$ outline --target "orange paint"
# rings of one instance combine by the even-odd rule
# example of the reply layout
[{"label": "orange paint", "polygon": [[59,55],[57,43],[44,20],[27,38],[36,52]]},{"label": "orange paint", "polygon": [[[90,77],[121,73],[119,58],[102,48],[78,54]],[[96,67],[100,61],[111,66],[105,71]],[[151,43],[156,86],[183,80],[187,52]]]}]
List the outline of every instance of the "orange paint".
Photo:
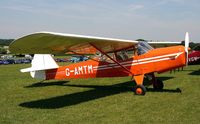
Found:
[{"label": "orange paint", "polygon": [[119,61],[120,64],[130,71],[133,75],[129,73],[123,68],[117,64],[115,63],[104,62],[102,61],[90,60],[66,66],[62,66],[57,69],[53,69],[49,70],[46,71],[46,78],[47,80],[54,79],[65,79],[84,78],[88,78],[109,77],[115,77],[134,76],[134,77],[137,83],[138,84],[142,84],[144,75],[149,73],[156,72],[160,73],[163,72],[168,71],[172,69],[184,66],[186,61],[185,53],[184,48],[183,46],[173,46],[175,47],[160,48],[151,50],[146,53],[147,54],[133,56],[132,58],[128,59],[125,61]]}]

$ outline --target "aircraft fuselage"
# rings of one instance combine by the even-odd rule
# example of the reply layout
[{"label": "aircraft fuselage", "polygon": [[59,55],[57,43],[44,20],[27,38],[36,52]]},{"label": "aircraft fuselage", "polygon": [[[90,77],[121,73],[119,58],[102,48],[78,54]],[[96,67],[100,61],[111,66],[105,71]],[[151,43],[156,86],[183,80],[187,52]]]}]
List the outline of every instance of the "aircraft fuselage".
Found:
[{"label": "aircraft fuselage", "polygon": [[[126,60],[127,61],[117,61],[121,64],[119,65],[118,64],[113,62],[113,63],[102,61],[90,60],[73,64],[66,66],[60,66],[59,68],[55,69],[47,70],[45,71],[46,77],[47,80],[54,79],[65,79],[82,78],[86,78],[107,77],[119,77],[130,76],[147,74],[149,73],[156,72],[160,73],[171,70],[175,68],[181,67],[185,65],[186,63],[186,58],[185,51],[183,46],[173,46],[175,47],[170,47],[154,49],[144,54],[140,55],[136,55],[131,58]],[[124,67],[130,71],[130,72],[126,71],[125,69],[120,66],[121,65]]]}]

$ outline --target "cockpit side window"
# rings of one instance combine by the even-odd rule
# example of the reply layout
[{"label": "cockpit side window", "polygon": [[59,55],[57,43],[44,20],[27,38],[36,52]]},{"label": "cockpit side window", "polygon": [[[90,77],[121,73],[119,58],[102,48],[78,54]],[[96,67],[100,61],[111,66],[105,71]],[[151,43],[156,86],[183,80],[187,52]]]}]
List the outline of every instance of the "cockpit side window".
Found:
[{"label": "cockpit side window", "polygon": [[122,61],[126,60],[130,58],[127,52],[128,51],[122,50],[124,51],[120,51],[115,54],[116,56],[116,60],[118,61]]},{"label": "cockpit side window", "polygon": [[[98,53],[95,55],[95,59],[96,58],[100,61],[112,63],[114,63],[111,59],[107,57],[107,56],[100,53]],[[109,56],[113,59],[114,59],[114,53],[108,53]]]},{"label": "cockpit side window", "polygon": [[[125,61],[133,57],[133,50],[123,50],[121,51],[110,53],[107,54],[113,59],[117,61]],[[110,63],[114,63],[113,60],[112,60],[105,55],[98,53],[95,55],[96,59],[97,57],[99,61],[109,62]]]}]

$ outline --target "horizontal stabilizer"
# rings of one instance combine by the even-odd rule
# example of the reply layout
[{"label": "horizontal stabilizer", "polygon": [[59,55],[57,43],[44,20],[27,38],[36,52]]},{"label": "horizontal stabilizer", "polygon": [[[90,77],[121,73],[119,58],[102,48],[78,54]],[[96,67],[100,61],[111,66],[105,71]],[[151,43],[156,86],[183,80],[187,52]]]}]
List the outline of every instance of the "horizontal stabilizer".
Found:
[{"label": "horizontal stabilizer", "polygon": [[[42,70],[56,69],[56,68],[33,68],[31,67],[31,68],[25,68],[25,69],[22,69],[20,71],[24,73],[24,72],[41,71]],[[58,67],[57,68],[58,68]]]},{"label": "horizontal stabilizer", "polygon": [[55,61],[50,54],[35,54],[31,64],[32,64],[32,67],[19,70],[22,72],[26,72],[39,71],[44,70],[55,69],[59,67]]}]

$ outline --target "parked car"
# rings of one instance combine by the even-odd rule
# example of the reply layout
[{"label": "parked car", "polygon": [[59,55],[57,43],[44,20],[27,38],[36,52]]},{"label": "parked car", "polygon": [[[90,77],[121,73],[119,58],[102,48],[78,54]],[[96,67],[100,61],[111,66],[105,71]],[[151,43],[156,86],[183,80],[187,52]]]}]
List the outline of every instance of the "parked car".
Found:
[{"label": "parked car", "polygon": [[10,63],[6,60],[2,60],[3,64],[4,65],[8,65]]},{"label": "parked car", "polygon": [[12,59],[7,59],[6,61],[10,62],[8,63],[11,64],[15,64],[15,61]]},{"label": "parked car", "polygon": [[6,59],[4,60],[0,60],[0,64],[6,65],[9,64],[14,64],[14,60],[10,59]]},{"label": "parked car", "polygon": [[70,62],[76,63],[77,62],[84,61],[88,60],[88,57],[82,56],[73,56],[70,58]]},{"label": "parked car", "polygon": [[22,62],[26,64],[29,63],[31,63],[31,60],[29,59],[23,59]]},{"label": "parked car", "polygon": [[69,62],[69,60],[65,58],[56,58],[55,61],[58,62]]},{"label": "parked car", "polygon": [[2,62],[4,61],[0,60],[0,65],[4,63]]},{"label": "parked car", "polygon": [[15,64],[19,64],[23,63],[21,59],[16,59],[15,62]]}]

